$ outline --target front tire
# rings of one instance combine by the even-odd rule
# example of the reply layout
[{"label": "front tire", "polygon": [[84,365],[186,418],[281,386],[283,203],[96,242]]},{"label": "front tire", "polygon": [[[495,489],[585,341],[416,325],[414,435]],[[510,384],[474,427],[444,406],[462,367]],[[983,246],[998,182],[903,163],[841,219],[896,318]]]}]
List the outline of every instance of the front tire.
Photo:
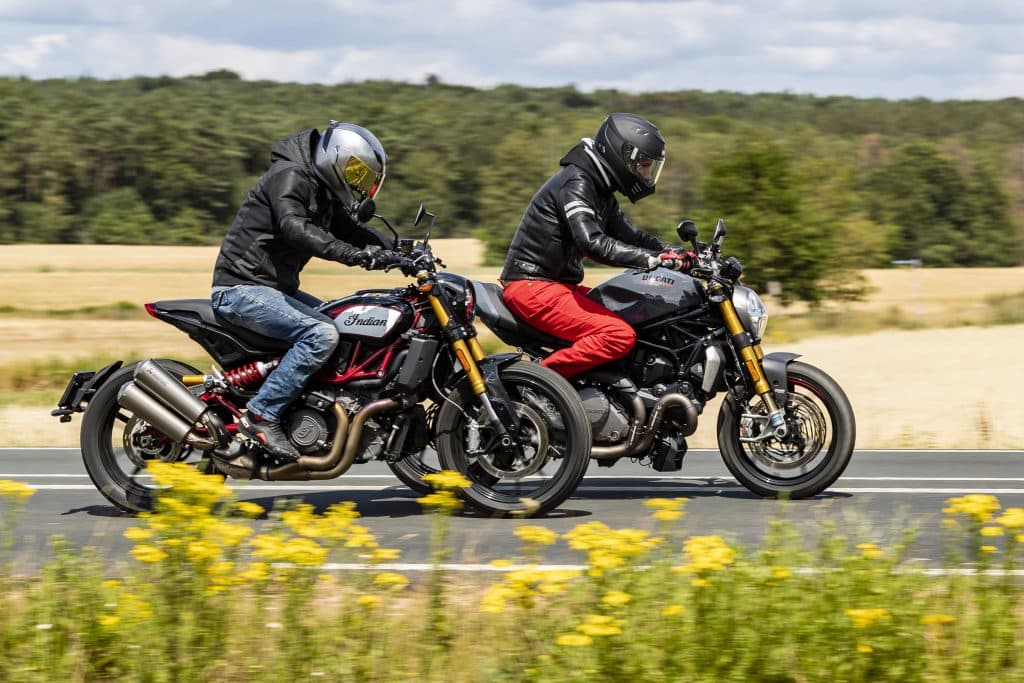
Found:
[{"label": "front tire", "polygon": [[[192,455],[191,448],[173,441],[118,404],[117,396],[122,386],[131,381],[138,362],[120,368],[96,393],[88,404],[82,424],[80,442],[84,465],[93,483],[103,496],[120,509],[129,512],[145,512],[153,509],[155,487],[144,469],[147,460],[184,461]],[[156,361],[162,368],[178,378],[186,374],[199,374],[197,369],[175,360],[161,359]]]},{"label": "front tire", "polygon": [[760,495],[767,497],[787,496],[793,499],[810,497],[824,491],[840,477],[852,457],[855,441],[855,419],[849,400],[839,385],[823,371],[806,363],[795,361],[787,366],[788,397],[786,412],[791,434],[782,441],[772,438],[759,443],[740,442],[742,412],[764,415],[766,411],[758,396],[741,406],[731,395],[722,405],[717,425],[719,447],[724,461],[729,470],[743,486]]},{"label": "front tire", "polygon": [[514,463],[500,463],[493,450],[486,447],[492,430],[484,412],[466,380],[462,381],[444,401],[435,424],[437,451],[442,468],[459,472],[470,480],[471,486],[461,490],[462,497],[473,507],[492,515],[521,514],[525,515],[542,514],[556,508],[575,491],[587,469],[591,447],[591,428],[578,395],[568,382],[556,373],[535,363],[519,361],[502,368],[500,378],[531,441],[529,446],[522,448]]}]

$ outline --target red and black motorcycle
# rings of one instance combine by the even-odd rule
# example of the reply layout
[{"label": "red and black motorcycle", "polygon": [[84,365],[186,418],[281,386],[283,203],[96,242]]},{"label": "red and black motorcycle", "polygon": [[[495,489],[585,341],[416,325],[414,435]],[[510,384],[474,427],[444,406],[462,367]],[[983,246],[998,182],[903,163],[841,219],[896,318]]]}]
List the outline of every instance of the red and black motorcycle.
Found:
[{"label": "red and black motorcycle", "polygon": [[428,241],[435,217],[421,207],[413,226],[430,217],[423,242],[400,238],[386,219],[375,215],[390,229],[405,260],[394,266],[416,281],[405,288],[367,290],[324,304],[319,310],[334,319],[342,340],[337,351],[284,414],[283,424],[291,442],[301,454],[296,463],[276,464],[257,443],[240,437],[236,423],[246,405],[289,346],[230,324],[215,315],[208,299],[169,300],[146,304],[149,314],[182,330],[207,351],[216,363],[209,375],[175,360],[118,361],[100,370],[74,373],[53,414],[68,422],[74,412],[84,412],[80,447],[87,471],[99,491],[117,507],[133,512],[151,509],[155,485],[145,471],[149,461],[193,462],[205,471],[242,479],[281,480],[326,480],[341,476],[355,463],[384,460],[403,481],[422,491],[423,452],[433,446],[440,468],[462,472],[473,484],[461,493],[470,504],[486,513],[542,512],[555,508],[572,493],[586,472],[591,446],[591,428],[575,390],[560,376],[515,354],[485,355],[474,331],[475,299],[471,282],[454,273],[440,272]]}]

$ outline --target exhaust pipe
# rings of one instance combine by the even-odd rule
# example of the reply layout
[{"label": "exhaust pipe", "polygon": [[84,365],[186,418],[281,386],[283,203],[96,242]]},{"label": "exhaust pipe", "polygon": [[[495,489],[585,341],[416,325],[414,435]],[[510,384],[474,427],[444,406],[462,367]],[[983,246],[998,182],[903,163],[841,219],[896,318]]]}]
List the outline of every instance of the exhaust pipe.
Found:
[{"label": "exhaust pipe", "polygon": [[[640,425],[644,420],[645,412],[639,398],[634,403],[634,414],[637,418],[633,425],[625,442],[612,446],[597,446],[592,448],[591,457],[599,460],[610,459],[626,456],[637,456],[650,448],[667,409],[674,406],[683,409],[685,416],[685,427],[683,436],[689,436],[697,429],[698,413],[692,401],[683,394],[671,393],[663,396],[655,403],[646,426],[640,430]],[[636,408],[637,403],[641,404],[638,412]]]},{"label": "exhaust pipe", "polygon": [[[225,433],[222,423],[207,406],[189,391],[176,379],[151,359],[140,364],[134,372],[133,381],[125,384],[118,393],[118,403],[172,439],[205,450],[217,447],[224,441]],[[206,434],[197,432],[195,426],[198,422],[205,428]]]}]

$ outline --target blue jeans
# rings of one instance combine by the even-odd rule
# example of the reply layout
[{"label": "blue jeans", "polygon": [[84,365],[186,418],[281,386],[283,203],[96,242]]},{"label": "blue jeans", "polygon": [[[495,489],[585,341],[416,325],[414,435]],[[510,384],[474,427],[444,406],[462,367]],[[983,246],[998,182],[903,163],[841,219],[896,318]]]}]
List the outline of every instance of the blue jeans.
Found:
[{"label": "blue jeans", "polygon": [[293,345],[281,359],[279,365],[270,374],[257,393],[248,403],[248,411],[271,422],[280,422],[283,411],[300,393],[311,376],[323,366],[337,347],[340,337],[332,319],[314,309],[322,302],[301,290],[290,296],[270,287],[259,285],[237,285],[229,287],[215,287],[212,292],[212,305],[215,312],[231,323],[268,337],[287,341]]}]

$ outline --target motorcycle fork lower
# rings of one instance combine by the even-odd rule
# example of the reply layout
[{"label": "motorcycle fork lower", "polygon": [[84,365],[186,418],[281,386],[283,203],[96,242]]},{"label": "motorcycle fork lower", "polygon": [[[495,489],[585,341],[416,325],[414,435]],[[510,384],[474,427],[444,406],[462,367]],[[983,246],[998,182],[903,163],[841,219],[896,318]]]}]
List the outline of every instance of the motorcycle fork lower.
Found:
[{"label": "motorcycle fork lower", "polygon": [[462,325],[454,325],[446,302],[433,293],[429,293],[427,298],[439,323],[446,333],[452,350],[469,379],[473,391],[484,408],[491,424],[497,432],[499,443],[506,448],[512,445],[514,439],[509,432],[518,433],[520,424],[518,416],[512,408],[511,401],[500,381],[496,368],[485,376],[477,362],[484,360],[486,356],[475,334],[468,334]]},{"label": "motorcycle fork lower", "polygon": [[779,407],[770,383],[768,381],[762,363],[764,353],[759,343],[754,343],[753,337],[744,328],[733,303],[730,297],[723,296],[718,304],[730,336],[757,394],[761,399],[768,412],[768,428],[764,437],[773,436],[780,439],[785,437],[788,432],[783,409]]}]

